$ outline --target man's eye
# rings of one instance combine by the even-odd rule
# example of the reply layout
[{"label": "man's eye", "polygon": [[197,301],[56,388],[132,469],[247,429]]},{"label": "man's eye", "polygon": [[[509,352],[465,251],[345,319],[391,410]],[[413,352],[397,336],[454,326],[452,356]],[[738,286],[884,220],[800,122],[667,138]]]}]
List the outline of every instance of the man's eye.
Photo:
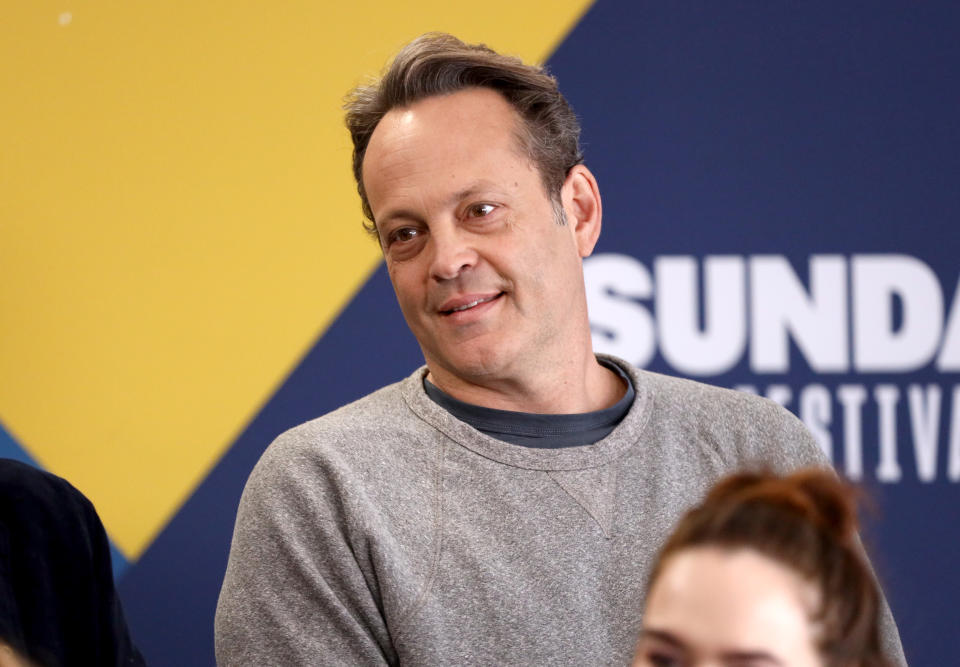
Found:
[{"label": "man's eye", "polygon": [[467,212],[470,217],[485,217],[494,211],[496,207],[491,204],[477,204],[470,207]]},{"label": "man's eye", "polygon": [[389,242],[404,242],[409,241],[415,238],[419,235],[419,231],[415,228],[409,227],[402,227],[391,232],[388,238]]}]

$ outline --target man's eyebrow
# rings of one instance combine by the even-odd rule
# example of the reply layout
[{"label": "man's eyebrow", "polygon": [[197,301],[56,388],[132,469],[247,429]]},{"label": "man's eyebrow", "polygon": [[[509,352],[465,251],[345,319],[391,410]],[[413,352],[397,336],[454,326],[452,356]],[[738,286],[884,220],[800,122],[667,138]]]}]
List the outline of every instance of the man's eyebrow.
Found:
[{"label": "man's eyebrow", "polygon": [[497,187],[495,183],[484,179],[473,183],[466,187],[452,194],[448,199],[448,204],[454,204],[483,192],[491,190]]},{"label": "man's eyebrow", "polygon": [[[450,206],[477,195],[480,193],[499,189],[498,185],[492,181],[484,179],[475,182],[460,190],[451,194],[446,200],[446,204]],[[388,210],[378,218],[377,223],[383,223],[395,219],[401,219],[410,220],[416,222],[422,222],[422,216],[412,209],[400,208]]]},{"label": "man's eyebrow", "polygon": [[409,209],[400,209],[393,209],[386,212],[378,218],[377,223],[383,223],[395,219],[404,219],[419,222],[421,221],[421,216]]}]

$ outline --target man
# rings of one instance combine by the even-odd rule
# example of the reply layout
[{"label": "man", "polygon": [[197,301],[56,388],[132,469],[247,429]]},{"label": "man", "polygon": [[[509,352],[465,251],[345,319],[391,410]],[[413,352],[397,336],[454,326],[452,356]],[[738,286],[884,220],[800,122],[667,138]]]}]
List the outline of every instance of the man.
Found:
[{"label": "man", "polygon": [[[446,35],[427,35],[404,47],[380,83],[353,92],[346,119],[354,140],[354,171],[366,215],[380,244],[404,316],[421,347],[427,364],[408,378],[280,436],[263,455],[244,490],[216,621],[218,661],[224,664],[628,664],[639,627],[647,568],[674,522],[718,476],[744,466],[791,468],[825,461],[799,422],[770,401],[637,370],[621,360],[593,355],[581,264],[600,234],[601,202],[596,180],[582,163],[576,118],[545,72]],[[895,626],[885,620],[892,653],[900,655]]]}]

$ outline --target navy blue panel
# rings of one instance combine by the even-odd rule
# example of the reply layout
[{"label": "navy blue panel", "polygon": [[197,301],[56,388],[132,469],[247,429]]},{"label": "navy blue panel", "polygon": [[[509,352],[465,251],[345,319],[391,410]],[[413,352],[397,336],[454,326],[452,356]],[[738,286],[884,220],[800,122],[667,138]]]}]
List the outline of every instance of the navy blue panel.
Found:
[{"label": "navy blue panel", "polygon": [[213,617],[226,563],[235,515],[243,485],[263,450],[279,433],[362,396],[379,387],[406,376],[423,363],[420,350],[403,321],[385,270],[380,268],[251,423],[167,527],[122,580],[120,588],[132,634],[151,665],[213,665]]},{"label": "navy blue panel", "polygon": [[[583,123],[587,164],[597,174],[604,200],[604,229],[597,251],[629,254],[650,267],[655,256],[772,253],[787,256],[803,281],[809,254],[902,253],[921,258],[938,274],[948,308],[956,291],[960,237],[960,5],[954,2],[656,2],[598,1],[549,62]],[[951,664],[960,653],[960,636],[956,631],[956,597],[960,587],[960,536],[960,489],[944,479],[948,417],[942,413],[938,479],[930,485],[918,482],[912,451],[900,451],[903,480],[893,484],[870,483],[883,513],[869,532],[912,665]],[[956,373],[938,373],[930,366],[905,376],[815,375],[793,345],[789,374],[767,379],[751,372],[746,357],[726,373],[706,379],[717,384],[784,382],[795,388],[817,380],[833,392],[841,383],[938,383],[944,387],[944,414],[950,410],[950,386],[960,381]],[[863,410],[864,469],[870,482],[876,463],[877,410],[869,399]],[[903,395],[897,412],[899,443],[911,442]],[[648,367],[676,374],[658,352]]]},{"label": "navy blue panel", "polygon": [[605,204],[605,227],[598,250],[625,248],[637,256],[698,251],[742,253],[781,252],[786,245],[799,252],[855,249],[860,252],[917,250],[944,269],[956,269],[956,245],[933,247],[927,233],[957,239],[960,120],[959,40],[960,6],[955,3],[845,2],[782,3],[734,2],[642,3],[599,1],[549,62],[583,122],[587,163],[598,175]]}]

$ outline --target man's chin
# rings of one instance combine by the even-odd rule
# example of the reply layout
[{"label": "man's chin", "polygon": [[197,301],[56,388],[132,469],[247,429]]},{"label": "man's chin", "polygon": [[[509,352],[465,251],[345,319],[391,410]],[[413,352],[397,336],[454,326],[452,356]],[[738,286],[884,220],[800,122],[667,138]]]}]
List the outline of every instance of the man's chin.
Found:
[{"label": "man's chin", "polygon": [[472,347],[466,344],[460,346],[449,354],[432,356],[427,356],[427,364],[433,377],[451,377],[457,380],[472,383],[481,383],[485,380],[497,379],[505,375],[510,364],[501,350],[477,346],[472,349],[463,349]]}]

